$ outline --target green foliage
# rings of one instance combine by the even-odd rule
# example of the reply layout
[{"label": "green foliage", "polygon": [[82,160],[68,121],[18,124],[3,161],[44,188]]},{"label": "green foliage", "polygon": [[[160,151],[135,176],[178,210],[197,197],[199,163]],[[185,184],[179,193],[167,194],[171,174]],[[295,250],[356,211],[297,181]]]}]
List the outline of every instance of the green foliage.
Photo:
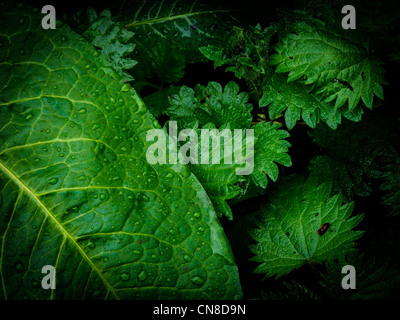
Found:
[{"label": "green foliage", "polygon": [[[0,299],[202,299],[234,299],[242,297],[238,274],[230,247],[204,190],[185,166],[151,165],[146,161],[146,131],[159,126],[135,91],[125,84],[108,61],[97,53],[94,48],[66,25],[58,25],[56,30],[42,30],[41,25],[42,15],[27,8],[18,9],[2,8],[0,20],[1,37],[0,56],[0,114],[0,242]],[[42,277],[41,270],[44,265],[53,265],[57,270],[57,290],[43,290],[40,285]]]},{"label": "green foliage", "polygon": [[[87,10],[87,15],[89,18],[87,22],[89,26],[87,30],[83,32],[83,36],[97,48],[103,54],[105,59],[110,62],[115,71],[127,82],[134,80],[134,78],[126,71],[132,69],[138,62],[127,56],[134,50],[135,45],[131,43],[134,33],[124,29],[123,28],[120,23],[117,23],[112,20],[110,10],[104,10],[98,15],[92,7]],[[85,14],[81,10],[80,14]]]},{"label": "green foliage", "polygon": [[339,108],[348,102],[348,110],[353,111],[361,99],[368,109],[372,109],[374,94],[383,100],[383,90],[381,84],[385,83],[383,76],[383,69],[379,61],[371,57],[367,46],[358,42],[356,37],[351,38],[339,27],[335,28],[320,20],[304,18],[304,21],[294,22],[292,32],[284,36],[274,48],[277,53],[271,56],[270,63],[277,66],[276,73],[289,72],[288,81],[302,80],[306,84],[313,84],[316,91],[327,102],[335,101],[335,108]]},{"label": "green foliage", "polygon": [[183,68],[189,63],[200,62],[203,58],[198,49],[202,45],[215,43],[220,41],[233,21],[229,14],[228,10],[215,8],[201,2],[191,2],[180,0],[153,1],[147,0],[125,1],[120,9],[119,20],[123,22],[126,29],[135,33],[132,40],[136,45],[134,54],[139,63],[138,67],[131,71],[136,80],[135,87],[139,90],[149,82],[161,85],[178,82],[184,75]]},{"label": "green foliage", "polygon": [[[57,30],[42,30],[40,9],[0,2],[0,299],[241,299],[243,285],[244,297],[282,300],[357,299],[398,299],[398,290],[400,183],[398,91],[393,84],[399,73],[399,14],[395,14],[396,0],[366,3],[356,0],[357,30],[341,29],[342,8],[347,2],[296,1],[283,11],[266,1],[266,9],[246,3],[173,0],[119,0],[76,10],[68,5],[57,6]],[[159,164],[150,165],[145,155],[151,142],[146,139],[149,130],[157,128],[167,133],[172,120],[178,122],[178,130],[193,129],[199,139],[175,142],[187,157],[189,142],[198,142],[191,160],[202,158],[202,129],[219,130],[218,143],[210,144],[208,152],[219,151],[219,163]],[[42,266],[54,265],[57,271],[57,290],[41,290]],[[346,263],[356,266],[357,290],[343,290],[341,267]],[[231,152],[225,136],[241,128],[242,145],[233,141]],[[254,168],[247,176],[235,153],[241,153]],[[249,129],[254,130],[254,151],[248,151],[244,139]],[[385,61],[388,83],[383,79]]]},{"label": "green foliage", "polygon": [[262,122],[253,126],[254,132],[256,139],[254,150],[255,154],[255,158],[254,171],[251,176],[252,180],[254,181],[255,185],[264,188],[267,186],[268,180],[266,175],[270,177],[271,180],[275,182],[278,178],[279,170],[276,163],[278,163],[289,168],[292,164],[290,157],[287,152],[290,146],[291,146],[289,142],[284,140],[290,136],[287,131],[280,129],[280,125],[269,122]]},{"label": "green foliage", "polygon": [[248,103],[249,95],[245,92],[239,92],[239,86],[233,81],[227,84],[224,89],[218,82],[209,82],[207,87],[198,84],[194,89],[184,86],[180,90],[178,95],[174,95],[169,98],[171,106],[167,109],[166,114],[173,120],[178,121],[178,125],[182,127],[190,126],[194,121],[198,121],[200,128],[211,121],[218,128],[225,124],[229,124],[231,128],[240,129],[249,128],[251,124],[252,118],[251,111],[253,107],[252,104]]},{"label": "green foliage", "polygon": [[277,118],[285,111],[285,115],[284,117],[286,125],[289,130],[293,128],[298,120],[300,120],[300,116],[306,124],[315,129],[316,124],[319,120],[319,114],[327,108],[326,104],[313,94],[309,92],[309,88],[301,83],[293,82],[287,82],[285,76],[278,74],[273,74],[267,82],[264,88],[264,93],[259,102],[260,107],[265,107],[269,105],[268,110],[270,119],[273,120]]},{"label": "green foliage", "polygon": [[200,52],[207,58],[214,61],[214,67],[218,67],[223,65],[227,65],[226,71],[234,72],[235,75],[238,79],[244,77],[248,79],[257,77],[266,73],[268,58],[269,40],[275,32],[274,26],[268,27],[263,30],[261,30],[260,24],[255,27],[250,26],[248,29],[234,27],[232,32],[227,36],[226,43],[223,47],[218,47],[210,45],[200,48]]},{"label": "green foliage", "polygon": [[[252,230],[250,235],[257,243],[250,246],[250,250],[256,255],[251,260],[261,263],[253,272],[260,273],[265,273],[265,277],[275,276],[280,277],[300,267],[306,263],[319,263],[340,257],[345,252],[351,252],[354,248],[354,241],[361,237],[364,232],[351,230],[362,221],[363,215],[354,216],[350,218],[353,208],[353,203],[342,205],[342,198],[339,193],[331,197],[331,188],[329,184],[317,184],[316,179],[310,178],[305,181],[299,176],[294,176],[277,184],[276,190],[271,193],[269,202],[263,207],[263,215],[256,229]],[[321,235],[317,232],[322,225],[327,223],[331,224],[325,234]]]},{"label": "green foliage", "polygon": [[[287,152],[291,144],[285,140],[289,135],[286,131],[280,129],[280,125],[271,123],[261,123],[251,126],[251,116],[252,105],[248,101],[249,97],[247,93],[239,91],[239,86],[234,82],[230,82],[223,88],[218,82],[209,82],[207,87],[198,84],[194,90],[185,86],[180,89],[179,94],[171,96],[169,100],[171,105],[166,112],[170,119],[178,122],[178,127],[184,128],[207,129],[217,129],[221,130],[229,128],[240,129],[253,129],[255,138],[254,147],[254,169],[250,176],[237,176],[236,170],[244,165],[233,162],[229,164],[222,162],[224,154],[221,152],[221,164],[198,164],[191,166],[191,169],[202,184],[213,202],[218,215],[225,215],[232,220],[232,212],[225,201],[239,195],[243,198],[251,179],[252,183],[257,187],[266,188],[269,176],[271,180],[276,181],[279,173],[277,163],[286,166],[291,166],[291,160]],[[236,147],[234,145],[228,157],[233,160]],[[246,153],[246,143],[242,144],[242,153],[249,157]],[[201,143],[201,136],[198,129],[199,147]],[[197,154],[201,155],[200,147]],[[245,140],[244,133],[241,139]],[[244,184],[245,188],[238,186]]]}]

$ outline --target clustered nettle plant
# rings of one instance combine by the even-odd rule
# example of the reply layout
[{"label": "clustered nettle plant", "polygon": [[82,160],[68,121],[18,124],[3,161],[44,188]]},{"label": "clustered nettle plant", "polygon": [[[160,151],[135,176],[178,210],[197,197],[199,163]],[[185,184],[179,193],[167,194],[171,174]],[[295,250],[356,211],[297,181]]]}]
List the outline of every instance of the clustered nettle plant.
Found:
[{"label": "clustered nettle plant", "polygon": [[[0,295],[1,299],[361,299],[398,297],[399,280],[398,221],[400,209],[400,172],[397,137],[400,114],[391,98],[396,94],[393,85],[399,66],[399,16],[393,3],[353,4],[357,10],[357,29],[344,29],[341,24],[343,4],[296,1],[286,8],[270,5],[261,16],[247,4],[231,5],[178,0],[162,1],[124,1],[103,6],[57,11],[57,28],[43,30],[41,8],[24,4],[0,4]],[[243,173],[243,159],[234,155],[249,155],[248,145],[235,143],[218,154],[218,161],[188,161],[150,161],[146,154],[154,141],[148,138],[148,132],[171,133],[171,125],[189,131],[200,147],[206,138],[200,132],[238,132],[238,140],[251,131],[254,135],[251,172]],[[342,268],[350,264],[356,271],[357,288],[344,290]],[[42,267],[54,266],[57,289],[44,291]],[[174,151],[186,145],[188,134],[174,141]],[[195,149],[198,157],[213,146]],[[173,143],[165,137],[165,153]]]}]

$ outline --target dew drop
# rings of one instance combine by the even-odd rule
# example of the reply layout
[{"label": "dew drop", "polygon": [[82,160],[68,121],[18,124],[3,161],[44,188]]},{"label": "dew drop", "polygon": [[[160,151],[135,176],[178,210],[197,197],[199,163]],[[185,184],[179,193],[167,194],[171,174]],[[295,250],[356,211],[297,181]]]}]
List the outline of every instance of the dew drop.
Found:
[{"label": "dew drop", "polygon": [[58,182],[58,178],[51,178],[48,182],[52,185],[54,185]]},{"label": "dew drop", "polygon": [[15,268],[17,272],[22,272],[24,270],[24,266],[23,266],[22,262],[18,262],[15,264]]},{"label": "dew drop", "polygon": [[32,280],[31,283],[32,287],[35,288],[39,288],[40,286],[40,285],[39,281],[35,280]]},{"label": "dew drop", "polygon": [[120,149],[124,152],[128,151],[127,150],[127,148],[123,147]]},{"label": "dew drop", "polygon": [[121,90],[121,91],[125,92],[129,91],[129,84],[126,83],[122,85]]},{"label": "dew drop", "polygon": [[120,278],[122,281],[126,281],[130,279],[130,274],[126,273],[122,273],[120,276]]},{"label": "dew drop", "polygon": [[100,193],[100,200],[105,200],[106,196],[106,195],[102,193],[101,195]]},{"label": "dew drop", "polygon": [[147,276],[145,271],[141,271],[138,275],[138,277],[139,281],[143,281],[145,280]]},{"label": "dew drop", "polygon": [[78,112],[78,113],[83,114],[84,114],[88,111],[87,110],[86,108],[81,108]]},{"label": "dew drop", "polygon": [[82,175],[78,177],[78,180],[81,181],[85,181],[86,180],[86,176],[84,175]]},{"label": "dew drop", "polygon": [[87,69],[90,69],[90,64],[88,64],[84,67]]},{"label": "dew drop", "polygon": [[196,212],[192,215],[196,218],[199,218],[200,217],[200,213]]},{"label": "dew drop", "polygon": [[166,178],[172,178],[173,176],[173,174],[172,173],[168,173],[166,176]]},{"label": "dew drop", "polygon": [[[95,245],[93,242],[89,242],[87,245],[87,248],[91,250],[95,249],[96,246]],[[92,227],[93,229],[93,226]]]},{"label": "dew drop", "polygon": [[191,261],[191,257],[188,255],[184,255],[184,257],[183,257],[186,262],[190,262]]},{"label": "dew drop", "polygon": [[108,256],[107,258],[106,256],[103,260],[104,262],[108,262],[109,260]]},{"label": "dew drop", "polygon": [[144,195],[143,198],[144,201],[149,202],[150,200],[150,198],[148,196]]},{"label": "dew drop", "polygon": [[197,285],[200,285],[204,283],[204,279],[202,277],[198,276],[195,276],[191,278],[191,282]]},{"label": "dew drop", "polygon": [[140,253],[140,251],[138,250],[134,250],[133,253],[137,255],[141,254]]},{"label": "dew drop", "polygon": [[95,130],[99,128],[101,126],[99,124],[95,124],[92,126],[92,130]]}]

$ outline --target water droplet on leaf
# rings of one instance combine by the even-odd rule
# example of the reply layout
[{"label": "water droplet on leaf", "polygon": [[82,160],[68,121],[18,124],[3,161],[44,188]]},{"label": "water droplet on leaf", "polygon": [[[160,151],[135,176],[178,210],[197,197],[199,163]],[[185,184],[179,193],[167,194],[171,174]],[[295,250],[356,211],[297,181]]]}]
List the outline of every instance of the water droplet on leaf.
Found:
[{"label": "water droplet on leaf", "polygon": [[15,264],[15,268],[17,272],[22,272],[24,270],[24,266],[23,266],[22,262],[18,262]]},{"label": "water droplet on leaf", "polygon": [[200,285],[204,283],[204,279],[202,277],[198,276],[195,276],[191,278],[191,282],[195,284]]},{"label": "water droplet on leaf", "polygon": [[126,281],[130,279],[130,274],[126,273],[122,273],[120,276],[120,278],[122,281]]},{"label": "water droplet on leaf", "polygon": [[126,83],[122,85],[121,90],[121,91],[125,92],[129,91],[129,85],[130,84]]},{"label": "water droplet on leaf", "polygon": [[58,182],[58,178],[51,178],[48,182],[52,185],[54,185]]},{"label": "water droplet on leaf", "polygon": [[141,271],[138,276],[139,281],[143,281],[146,279],[146,275],[147,276],[145,271]]}]

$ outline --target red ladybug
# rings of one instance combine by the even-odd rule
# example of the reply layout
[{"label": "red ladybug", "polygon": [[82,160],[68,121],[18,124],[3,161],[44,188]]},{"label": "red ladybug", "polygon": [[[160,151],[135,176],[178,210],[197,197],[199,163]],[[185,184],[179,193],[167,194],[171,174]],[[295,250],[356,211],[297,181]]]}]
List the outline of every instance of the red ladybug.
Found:
[{"label": "red ladybug", "polygon": [[317,231],[320,236],[324,235],[326,233],[330,226],[330,223],[324,223],[319,229],[318,231]]}]

